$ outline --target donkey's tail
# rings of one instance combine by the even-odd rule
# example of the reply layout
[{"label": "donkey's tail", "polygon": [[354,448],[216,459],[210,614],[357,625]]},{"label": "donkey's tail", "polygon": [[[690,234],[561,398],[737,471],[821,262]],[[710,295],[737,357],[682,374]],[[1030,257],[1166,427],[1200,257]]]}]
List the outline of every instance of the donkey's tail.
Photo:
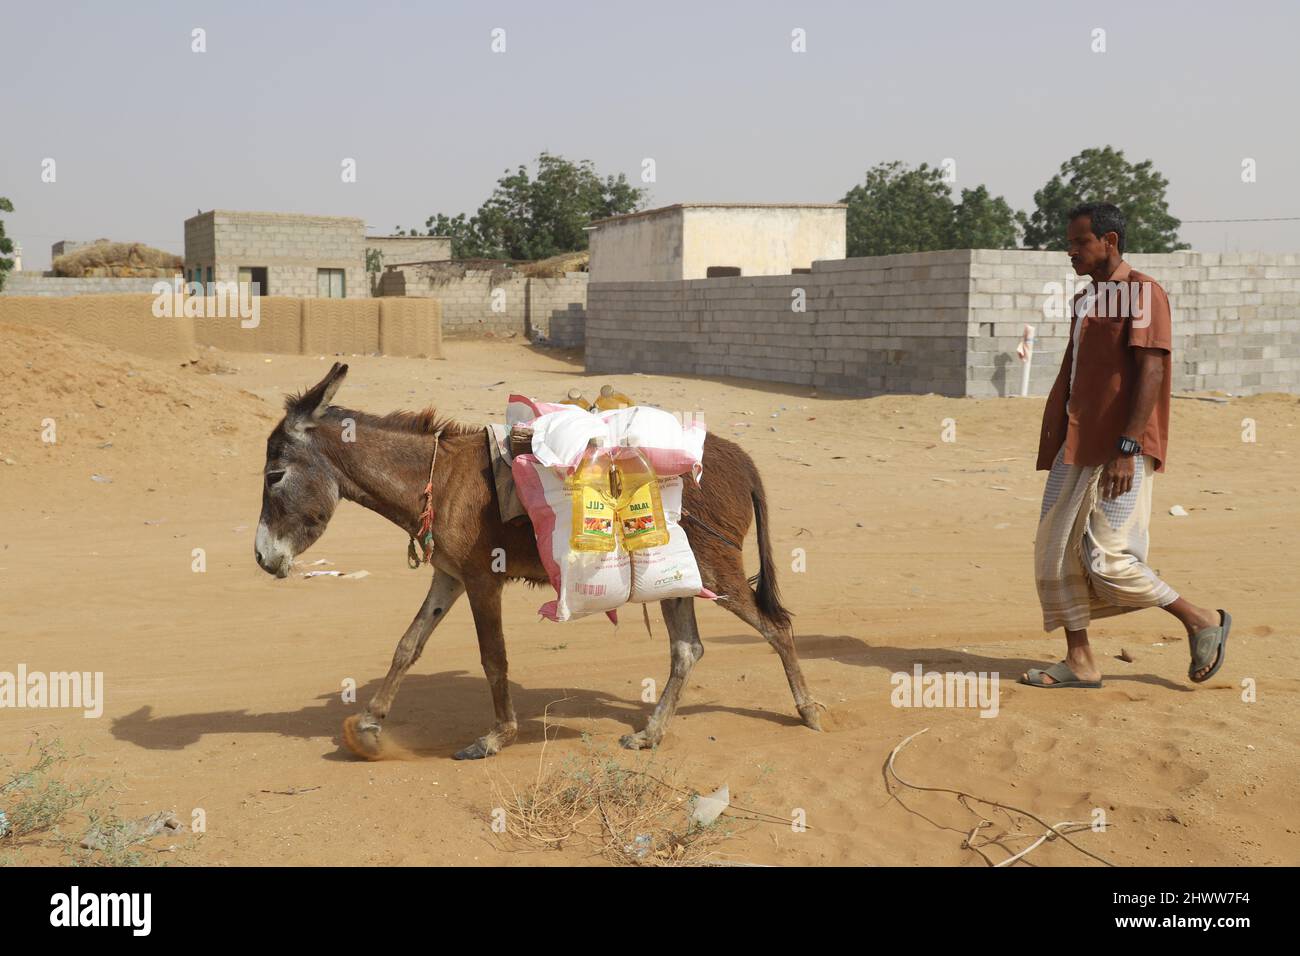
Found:
[{"label": "donkey's tail", "polygon": [[760,569],[748,582],[755,588],[756,600],[760,613],[772,624],[783,629],[789,629],[791,625],[791,613],[782,605],[777,582],[769,532],[767,502],[760,477],[754,467],[751,497],[754,510]]}]

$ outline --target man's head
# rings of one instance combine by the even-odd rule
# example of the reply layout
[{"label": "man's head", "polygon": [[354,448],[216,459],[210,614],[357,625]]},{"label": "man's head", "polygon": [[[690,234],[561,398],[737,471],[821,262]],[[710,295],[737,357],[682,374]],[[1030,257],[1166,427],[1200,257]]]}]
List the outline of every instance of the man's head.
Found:
[{"label": "man's head", "polygon": [[1077,275],[1096,274],[1099,270],[1108,272],[1117,265],[1125,250],[1125,219],[1118,207],[1108,203],[1086,203],[1073,208],[1068,214],[1067,237],[1067,252]]}]

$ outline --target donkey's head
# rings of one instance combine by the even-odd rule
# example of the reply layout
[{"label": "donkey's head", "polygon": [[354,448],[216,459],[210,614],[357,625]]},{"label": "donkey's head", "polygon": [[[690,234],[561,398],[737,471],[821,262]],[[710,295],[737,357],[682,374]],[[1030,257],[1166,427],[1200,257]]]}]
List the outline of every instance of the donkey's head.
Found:
[{"label": "donkey's head", "polygon": [[339,488],[333,468],[313,439],[313,433],[347,374],[348,365],[335,363],[327,375],[307,392],[286,401],[286,414],[268,438],[264,472],[262,506],[255,542],[255,556],[258,564],[267,572],[282,578],[287,576],[294,558],[313,544],[325,530],[339,500]]}]

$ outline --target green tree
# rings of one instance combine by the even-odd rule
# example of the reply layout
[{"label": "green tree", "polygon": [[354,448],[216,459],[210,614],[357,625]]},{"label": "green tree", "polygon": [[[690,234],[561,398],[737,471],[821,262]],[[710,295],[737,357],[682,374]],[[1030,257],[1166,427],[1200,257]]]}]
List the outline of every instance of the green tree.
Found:
[{"label": "green tree", "polygon": [[[490,252],[478,231],[476,224],[461,213],[454,217],[441,214],[429,218],[426,223],[428,235],[446,236],[451,238],[451,254],[453,258],[481,258],[490,256]],[[412,229],[411,235],[418,234]]]},{"label": "green tree", "polygon": [[[14,262],[11,256],[14,248],[12,241],[6,237],[4,223],[0,218],[0,289],[3,289],[8,272],[12,269]],[[12,213],[13,209],[11,201],[4,197],[0,197],[0,211]]]},{"label": "green tree", "polygon": [[1064,250],[1068,211],[1076,205],[1089,202],[1108,202],[1117,206],[1126,217],[1126,252],[1145,253],[1171,252],[1191,247],[1177,239],[1180,221],[1170,215],[1165,194],[1169,182],[1154,168],[1150,159],[1134,165],[1125,160],[1123,151],[1108,147],[1086,149],[1062,164],[1059,171],[1034,196],[1036,208],[1032,215],[1019,214],[1025,245],[1031,249]]},{"label": "green tree", "polygon": [[1017,235],[1016,214],[1002,197],[992,197],[983,184],[973,189],[962,189],[961,202],[954,207],[951,248],[964,249],[1008,249],[1017,247]]},{"label": "green tree", "polygon": [[847,254],[851,257],[872,256],[941,249],[968,248],[1015,248],[1017,235],[1015,215],[1002,197],[992,197],[984,186],[961,191],[961,204],[955,204],[943,170],[924,163],[914,169],[899,161],[879,164],[867,171],[865,182],[852,188],[842,201],[847,203]]},{"label": "green tree", "polygon": [[585,228],[594,219],[636,211],[645,203],[645,190],[631,185],[624,175],[600,177],[591,161],[574,162],[543,151],[537,159],[535,177],[524,164],[502,175],[491,195],[472,216],[437,213],[426,220],[427,234],[451,236],[453,258],[490,258],[520,260],[534,260],[587,248],[589,238]]},{"label": "green tree", "polygon": [[865,183],[852,188],[842,201],[847,203],[847,251],[849,257],[874,256],[945,248],[949,236],[953,212],[949,187],[943,178],[943,171],[923,163],[919,168],[910,169],[900,161],[879,164],[867,171]]}]

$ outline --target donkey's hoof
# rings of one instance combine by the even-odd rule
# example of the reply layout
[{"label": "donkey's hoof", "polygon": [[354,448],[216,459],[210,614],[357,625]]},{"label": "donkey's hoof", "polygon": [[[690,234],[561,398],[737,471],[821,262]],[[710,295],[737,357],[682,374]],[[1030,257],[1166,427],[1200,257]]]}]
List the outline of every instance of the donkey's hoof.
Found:
[{"label": "donkey's hoof", "polygon": [[800,714],[804,724],[815,731],[822,731],[821,715],[819,711],[827,709],[824,705],[814,701],[797,708]]},{"label": "donkey's hoof", "polygon": [[493,735],[489,735],[480,738],[470,745],[455,753],[452,757],[457,760],[464,760],[483,759],[499,752],[501,746],[493,739]]},{"label": "donkey's hoof", "polygon": [[370,714],[354,714],[343,721],[343,740],[348,750],[358,757],[369,760],[381,760],[384,756],[380,738],[381,726]]},{"label": "donkey's hoof", "polygon": [[631,750],[650,749],[654,748],[658,742],[647,735],[646,730],[632,734],[623,735],[620,739],[620,744],[623,748]]}]

